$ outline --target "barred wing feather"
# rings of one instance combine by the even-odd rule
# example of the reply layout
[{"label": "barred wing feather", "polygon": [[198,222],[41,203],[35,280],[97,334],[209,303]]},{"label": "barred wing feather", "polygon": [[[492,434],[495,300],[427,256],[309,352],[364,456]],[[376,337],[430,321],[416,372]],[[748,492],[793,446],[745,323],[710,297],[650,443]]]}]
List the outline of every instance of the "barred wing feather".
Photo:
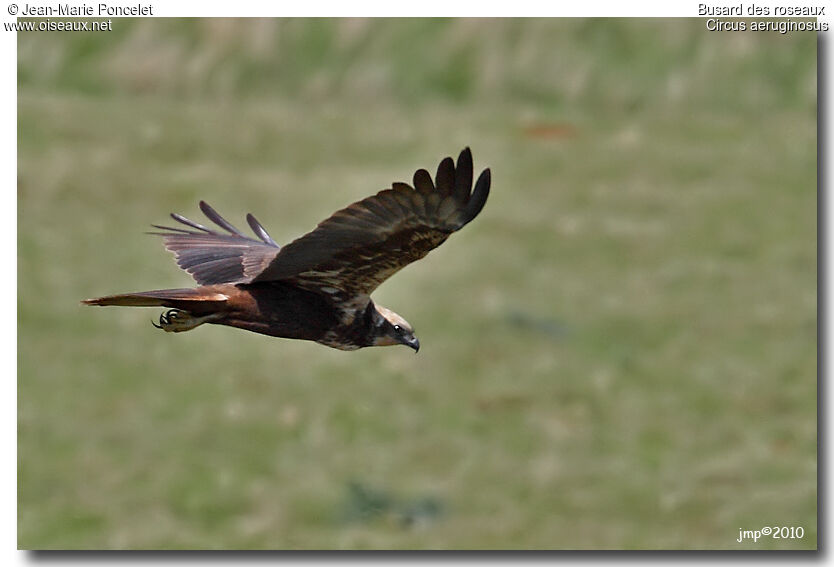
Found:
[{"label": "barred wing feather", "polygon": [[260,240],[249,238],[223,218],[205,202],[201,200],[200,207],[207,218],[228,232],[228,234],[217,232],[175,213],[170,214],[172,218],[191,229],[176,228],[157,225],[153,226],[164,231],[151,233],[162,235],[165,247],[174,254],[179,267],[186,271],[201,285],[224,283],[240,283],[248,281],[263,270],[279,252],[280,248],[263,227],[251,214],[247,216],[248,223]]}]

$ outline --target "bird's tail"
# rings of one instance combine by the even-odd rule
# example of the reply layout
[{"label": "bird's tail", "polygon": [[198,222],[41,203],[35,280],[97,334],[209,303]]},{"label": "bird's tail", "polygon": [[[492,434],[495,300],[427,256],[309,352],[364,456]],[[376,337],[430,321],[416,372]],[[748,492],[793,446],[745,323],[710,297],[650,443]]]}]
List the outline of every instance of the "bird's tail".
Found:
[{"label": "bird's tail", "polygon": [[124,306],[145,307],[164,306],[194,312],[210,310],[227,301],[228,295],[204,288],[184,288],[178,289],[159,290],[113,295],[83,300],[82,304],[98,306]]}]

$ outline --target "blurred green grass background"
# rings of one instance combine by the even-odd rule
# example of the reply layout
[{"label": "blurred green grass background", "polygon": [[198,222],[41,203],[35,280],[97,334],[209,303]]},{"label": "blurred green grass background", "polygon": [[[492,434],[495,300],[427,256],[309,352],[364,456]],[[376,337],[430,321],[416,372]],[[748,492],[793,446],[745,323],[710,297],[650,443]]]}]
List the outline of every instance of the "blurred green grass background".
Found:
[{"label": "blurred green grass background", "polygon": [[[19,544],[20,548],[659,549],[816,548],[816,35],[805,33],[709,33],[701,20],[195,20],[114,20],[112,33],[20,33],[18,42]],[[435,252],[382,286],[374,297],[415,324],[423,349],[371,349],[350,353],[211,326],[173,337],[151,328],[155,310],[84,308],[77,301],[101,294],[192,285],[147,229],[174,210],[195,218],[201,197],[238,225],[251,210],[281,243],[304,233],[336,209],[437,163],[471,145],[477,168],[492,167],[494,188],[482,216]],[[768,525],[803,526],[805,538],[736,543],[739,531]],[[423,521],[403,521],[408,502],[415,512]]]}]

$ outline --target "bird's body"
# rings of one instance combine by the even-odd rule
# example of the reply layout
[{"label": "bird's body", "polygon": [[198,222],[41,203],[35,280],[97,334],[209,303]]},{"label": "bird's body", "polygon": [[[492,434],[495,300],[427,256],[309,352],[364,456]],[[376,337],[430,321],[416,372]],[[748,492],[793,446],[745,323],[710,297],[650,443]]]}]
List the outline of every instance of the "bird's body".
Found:
[{"label": "bird's body", "polygon": [[450,157],[441,161],[434,184],[425,169],[414,174],[415,189],[402,182],[337,212],[308,234],[281,248],[250,214],[246,219],[260,241],[247,237],[202,201],[199,205],[207,217],[230,234],[216,232],[174,213],[171,217],[191,229],[161,227],[166,247],[176,255],[178,264],[203,285],[195,288],[162,290],[108,296],[83,301],[87,305],[160,306],[172,308],[161,316],[158,327],[171,332],[187,331],[205,323],[225,325],[276,337],[308,340],[346,351],[364,347],[403,344],[418,350],[419,344],[410,325],[396,313],[375,304],[369,296],[377,286],[404,266],[426,255],[479,213],[489,193],[490,173],[485,169],[472,192],[472,161],[468,148],[461,152],[456,168]]}]

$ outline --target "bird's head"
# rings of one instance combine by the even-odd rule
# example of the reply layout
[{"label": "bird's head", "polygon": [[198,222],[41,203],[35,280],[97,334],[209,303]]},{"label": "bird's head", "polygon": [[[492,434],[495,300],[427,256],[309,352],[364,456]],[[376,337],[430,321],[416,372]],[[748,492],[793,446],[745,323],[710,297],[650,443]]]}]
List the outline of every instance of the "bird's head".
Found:
[{"label": "bird's head", "polygon": [[375,306],[374,323],[375,330],[373,342],[373,346],[388,346],[401,344],[409,347],[415,350],[415,352],[419,351],[420,343],[414,334],[413,329],[406,320],[396,313],[382,306]]}]

